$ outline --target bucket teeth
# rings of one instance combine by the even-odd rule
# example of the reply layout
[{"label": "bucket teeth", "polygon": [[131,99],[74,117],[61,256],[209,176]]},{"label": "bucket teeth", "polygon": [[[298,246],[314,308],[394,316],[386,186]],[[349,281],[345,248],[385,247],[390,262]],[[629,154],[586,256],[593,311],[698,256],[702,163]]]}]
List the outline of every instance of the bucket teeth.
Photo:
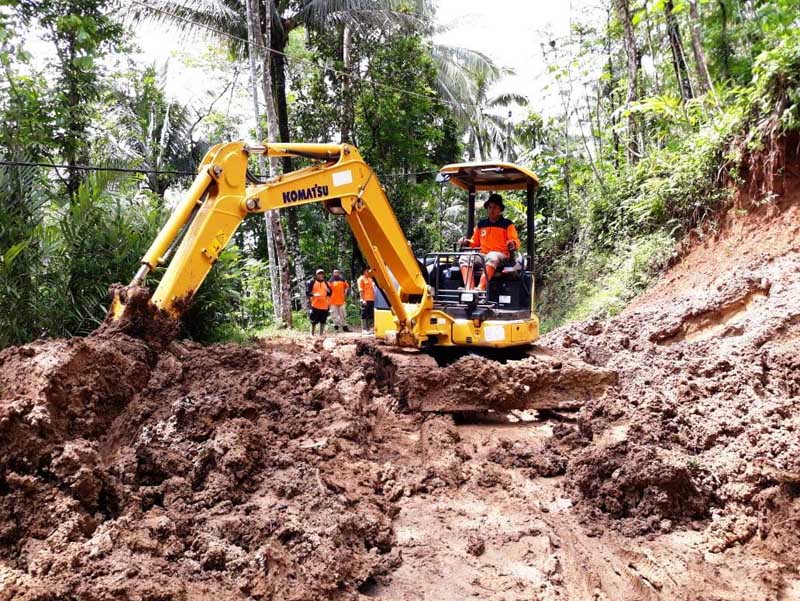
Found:
[{"label": "bucket teeth", "polygon": [[121,286],[115,286],[110,290],[111,296],[111,304],[108,311],[109,318],[113,321],[117,321],[121,319],[124,314],[127,301],[127,287]]}]

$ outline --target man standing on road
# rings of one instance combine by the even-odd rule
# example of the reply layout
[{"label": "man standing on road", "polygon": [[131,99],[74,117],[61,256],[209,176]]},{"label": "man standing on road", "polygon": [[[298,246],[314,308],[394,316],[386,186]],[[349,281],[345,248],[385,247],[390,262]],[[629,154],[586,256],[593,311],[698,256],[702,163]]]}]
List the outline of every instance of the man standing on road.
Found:
[{"label": "man standing on road", "polygon": [[317,269],[315,273],[315,278],[308,283],[307,290],[307,295],[310,300],[311,308],[309,313],[311,325],[311,331],[312,337],[315,333],[315,327],[319,323],[319,335],[324,334],[324,327],[329,313],[330,299],[332,291],[329,285],[325,280],[325,274],[323,269]]},{"label": "man standing on road", "polygon": [[341,328],[345,333],[350,331],[346,323],[346,294],[350,284],[343,278],[340,270],[334,269],[332,273],[332,277],[328,284],[332,291],[330,300],[331,306],[331,312],[334,323],[334,330],[337,331]]},{"label": "man standing on road", "polygon": [[360,298],[361,310],[361,318],[362,332],[366,333],[372,331],[374,320],[374,308],[375,294],[374,283],[370,275],[370,267],[364,267],[362,271],[362,276],[359,277],[357,281]]},{"label": "man standing on road", "polygon": [[484,267],[478,290],[485,290],[495,271],[505,263],[510,261],[512,252],[520,248],[520,242],[514,223],[502,216],[504,205],[502,198],[499,194],[493,193],[484,204],[488,218],[479,221],[471,238],[461,238],[458,243],[462,247],[467,246],[480,249],[479,253],[462,255],[459,259],[459,264],[465,289],[472,289],[474,285],[473,269],[477,266]]}]

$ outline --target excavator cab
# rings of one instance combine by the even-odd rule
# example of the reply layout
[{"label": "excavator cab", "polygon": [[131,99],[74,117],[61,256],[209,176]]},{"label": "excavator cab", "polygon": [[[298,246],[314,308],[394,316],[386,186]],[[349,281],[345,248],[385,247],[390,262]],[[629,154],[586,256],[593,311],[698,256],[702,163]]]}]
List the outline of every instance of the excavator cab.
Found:
[{"label": "excavator cab", "polygon": [[[497,193],[517,190],[525,192],[526,224],[515,224],[525,235],[528,244],[513,255],[512,259],[496,271],[485,292],[473,290],[474,286],[463,281],[459,266],[459,257],[477,255],[477,249],[465,249],[454,252],[433,252],[419,258],[424,270],[433,303],[433,313],[441,313],[449,328],[447,335],[428,337],[434,346],[459,346],[500,348],[526,345],[535,341],[539,335],[539,322],[534,310],[535,283],[533,273],[535,250],[535,202],[539,180],[531,171],[513,164],[500,162],[448,164],[439,171],[437,182],[454,185],[467,193],[467,237],[471,236],[475,228],[475,197],[479,192]],[[389,303],[379,294],[376,299],[375,325],[377,337],[382,338],[384,331],[393,327]],[[475,271],[476,281],[482,275],[477,265]]]}]

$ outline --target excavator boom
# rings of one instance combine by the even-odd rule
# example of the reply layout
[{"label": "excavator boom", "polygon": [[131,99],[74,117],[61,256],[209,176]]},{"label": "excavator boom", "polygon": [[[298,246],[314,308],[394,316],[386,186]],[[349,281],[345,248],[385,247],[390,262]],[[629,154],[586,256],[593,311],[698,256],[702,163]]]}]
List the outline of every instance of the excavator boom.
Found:
[{"label": "excavator boom", "polygon": [[[139,269],[131,284],[140,285],[149,272],[169,261],[169,265],[152,297],[152,304],[178,317],[181,309],[198,289],[239,225],[248,214],[320,202],[331,212],[345,216],[378,284],[387,296],[396,321],[397,343],[418,347],[423,337],[414,328],[419,313],[431,305],[424,276],[377,178],[354,147],[344,144],[277,144],[250,146],[241,141],[218,145],[209,150],[201,164],[198,175],[183,201],[177,206],[143,258]],[[315,159],[321,162],[269,180],[248,185],[248,158],[258,154],[281,157],[289,156]],[[112,315],[119,316],[124,310],[124,301],[117,295],[112,305]]]}]

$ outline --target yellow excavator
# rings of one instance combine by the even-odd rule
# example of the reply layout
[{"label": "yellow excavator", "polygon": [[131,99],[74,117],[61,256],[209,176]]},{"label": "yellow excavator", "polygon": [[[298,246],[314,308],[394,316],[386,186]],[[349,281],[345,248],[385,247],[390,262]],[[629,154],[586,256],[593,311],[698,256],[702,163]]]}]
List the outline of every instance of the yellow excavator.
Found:
[{"label": "yellow excavator", "polygon": [[[188,193],[172,213],[143,258],[131,286],[143,286],[146,276],[160,265],[169,264],[150,302],[178,319],[243,219],[250,214],[319,202],[328,212],[345,217],[378,286],[375,323],[376,337],[396,346],[421,348],[456,347],[497,349],[529,345],[539,337],[539,322],[533,308],[534,206],[538,179],[529,170],[507,163],[468,163],[443,166],[436,180],[458,186],[468,194],[468,237],[474,229],[476,193],[483,191],[524,190],[527,198],[527,250],[494,277],[484,292],[470,290],[461,280],[457,257],[464,252],[439,252],[417,257],[401,228],[378,178],[353,146],[345,144],[305,144],[297,143],[249,145],[241,140],[217,145],[209,150]],[[261,182],[249,173],[247,161],[255,155],[312,159],[314,164]],[[111,308],[111,319],[119,319],[126,313],[125,289],[116,289]]]}]

